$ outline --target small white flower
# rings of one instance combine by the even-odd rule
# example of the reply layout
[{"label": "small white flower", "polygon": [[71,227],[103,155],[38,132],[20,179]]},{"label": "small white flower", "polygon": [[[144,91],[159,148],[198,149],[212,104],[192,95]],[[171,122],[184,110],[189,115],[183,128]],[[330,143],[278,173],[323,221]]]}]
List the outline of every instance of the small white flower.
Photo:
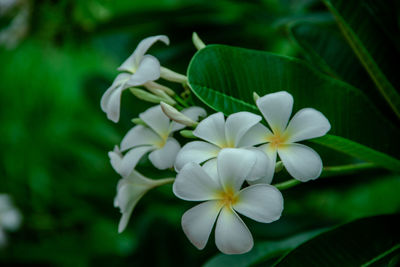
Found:
[{"label": "small white flower", "polygon": [[[109,153],[112,165],[119,174],[124,177],[129,175],[143,155],[151,151],[149,155],[149,159],[156,168],[163,169],[172,168],[177,154],[180,149],[180,145],[177,140],[170,136],[174,132],[183,129],[184,125],[171,121],[162,111],[160,105],[157,105],[138,115],[148,127],[142,125],[138,125],[134,127],[126,134],[121,143],[121,152],[128,151],[123,157],[117,149]],[[199,107],[191,107],[183,110],[181,112],[195,121],[200,116],[206,116],[205,110]]]},{"label": "small white flower", "polygon": [[101,107],[104,112],[107,113],[107,117],[114,122],[118,122],[120,114],[120,104],[122,92],[129,87],[143,85],[148,82],[156,80],[160,77],[160,63],[156,58],[150,55],[145,55],[148,49],[157,41],[161,41],[168,45],[169,41],[168,37],[163,35],[149,37],[141,41],[133,53],[117,70],[127,72],[119,74],[111,85],[104,94],[101,100]]},{"label": "small white flower", "polygon": [[5,233],[5,231],[14,231],[19,228],[20,225],[22,220],[22,216],[18,210],[14,207],[10,198],[7,194],[0,194],[0,247],[4,245],[7,241]]},{"label": "small white flower", "polygon": [[257,184],[241,189],[242,184],[248,176],[257,160],[255,154],[248,150],[242,149],[227,149],[222,150],[218,156],[217,173],[205,166],[201,167],[197,164],[192,162],[185,165],[178,175],[173,186],[173,191],[175,195],[182,199],[190,201],[206,201],[188,210],[182,217],[182,227],[189,240],[199,249],[204,249],[216,220],[215,241],[219,250],[227,254],[240,254],[249,251],[253,245],[253,238],[247,227],[236,212],[262,223],[269,223],[279,219],[283,210],[283,198],[281,194],[275,187],[265,184]]},{"label": "small white flower", "polygon": [[[309,147],[296,142],[318,137],[325,135],[330,129],[330,124],[326,117],[320,112],[311,108],[305,108],[298,111],[289,122],[289,118],[292,112],[293,102],[293,97],[285,91],[268,94],[258,99],[256,102],[259,109],[270,126],[271,130],[261,124],[258,124],[251,128],[242,139],[242,145],[249,145],[249,146],[266,143],[258,148],[267,153],[274,166],[278,154],[289,174],[296,179],[304,182],[309,180],[318,178],[322,170],[322,161],[320,157],[314,150]],[[269,176],[272,180],[273,169],[270,169]]]},{"label": "small white flower", "polygon": [[119,207],[122,214],[119,224],[118,228],[118,232],[120,233],[125,230],[133,210],[136,205],[146,192],[155,187],[171,182],[174,178],[169,178],[157,180],[153,180],[145,177],[136,171],[134,169],[131,174],[127,177],[120,179],[117,186],[117,194],[114,200],[114,206]]},{"label": "small white flower", "polygon": [[[197,137],[206,141],[197,141],[191,142],[185,145],[178,154],[175,163],[175,168],[178,172],[184,165],[189,162],[201,163],[207,161],[207,164],[213,165],[216,169],[216,158],[221,149],[226,148],[238,148],[251,147],[246,145],[242,145],[241,139],[247,132],[251,128],[258,123],[262,119],[261,116],[247,112],[238,112],[227,117],[226,122],[224,119],[224,115],[220,112],[209,116],[199,123],[193,133]],[[270,171],[268,170],[275,167],[271,165],[269,160],[266,155],[258,150],[250,148],[257,157],[257,161],[252,172],[248,178],[251,181],[262,178]],[[258,181],[259,182],[270,183],[270,180],[263,179]]]}]

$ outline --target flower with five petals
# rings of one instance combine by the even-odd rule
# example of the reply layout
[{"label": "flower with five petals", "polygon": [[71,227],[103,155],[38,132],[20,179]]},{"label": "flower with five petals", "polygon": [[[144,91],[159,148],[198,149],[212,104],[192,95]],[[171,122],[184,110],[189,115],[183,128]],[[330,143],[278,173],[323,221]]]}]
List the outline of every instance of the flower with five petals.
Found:
[{"label": "flower with five petals", "polygon": [[219,112],[211,115],[200,122],[192,133],[197,137],[206,141],[194,141],[187,144],[181,149],[176,158],[175,167],[177,171],[181,170],[185,164],[190,162],[201,163],[206,162],[210,167],[213,166],[216,170],[217,157],[219,152],[225,148],[249,148],[256,156],[257,160],[251,173],[248,177],[248,181],[261,180],[266,183],[270,183],[270,180],[262,179],[274,165],[271,165],[265,154],[242,143],[242,137],[255,125],[262,119],[261,116],[248,112],[240,112],[232,114],[225,121],[223,113]]},{"label": "flower with five petals", "polygon": [[[298,180],[305,182],[309,180],[318,178],[322,170],[322,161],[319,155],[310,147],[297,143],[297,142],[322,136],[326,134],[330,129],[330,124],[326,117],[320,112],[311,108],[305,108],[298,111],[289,122],[289,119],[292,112],[293,103],[293,99],[292,95],[284,91],[268,94],[256,100],[256,104],[271,128],[269,129],[259,123],[250,129],[242,139],[243,145],[253,146],[254,145],[263,144],[258,148],[267,154],[274,166],[278,154],[284,166],[292,177]],[[268,177],[272,178],[274,173],[271,167]]]},{"label": "flower with five petals", "polygon": [[215,241],[219,250],[226,254],[240,254],[249,251],[253,245],[253,239],[249,230],[237,213],[237,212],[259,222],[268,223],[278,220],[283,210],[283,198],[280,192],[273,186],[266,184],[257,184],[241,189],[242,185],[252,169],[257,159],[256,155],[249,150],[225,148],[219,154],[217,160],[217,173],[208,170],[206,166],[200,167],[196,162],[187,163],[179,173],[173,185],[173,192],[179,198],[190,201],[206,201],[185,212],[181,221],[183,230],[191,242],[199,249],[204,249],[216,220]]},{"label": "flower with five petals", "polygon": [[[128,176],[135,167],[138,162],[146,153],[151,152],[149,155],[149,159],[154,166],[159,169],[165,169],[173,167],[176,156],[181,147],[177,140],[171,136],[173,132],[183,129],[185,126],[170,120],[163,112],[159,104],[148,109],[139,115],[139,116],[147,126],[142,125],[138,125],[134,127],[126,134],[121,143],[121,152],[128,151],[125,155],[118,160],[117,156],[110,152],[118,163],[114,169],[123,177]],[[205,116],[206,114],[205,110],[199,107],[190,107],[181,111],[181,112],[193,120],[197,120],[199,116]]]},{"label": "flower with five petals", "polygon": [[141,41],[135,50],[131,55],[118,69],[120,71],[124,71],[124,73],[119,74],[103,95],[101,101],[101,108],[106,113],[108,118],[114,122],[118,122],[120,115],[120,105],[122,92],[129,87],[144,85],[149,82],[157,80],[160,76],[160,62],[153,56],[145,54],[150,47],[157,41],[161,41],[168,45],[169,41],[168,37],[164,35],[159,35],[146,38]]}]

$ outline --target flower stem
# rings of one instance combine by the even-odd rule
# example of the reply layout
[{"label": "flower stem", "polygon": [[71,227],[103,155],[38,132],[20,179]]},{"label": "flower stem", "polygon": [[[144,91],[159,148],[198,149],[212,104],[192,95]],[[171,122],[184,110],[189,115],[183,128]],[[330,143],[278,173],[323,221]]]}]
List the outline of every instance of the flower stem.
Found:
[{"label": "flower stem", "polygon": [[186,108],[190,106],[180,97],[176,94],[174,96],[175,100],[179,103],[184,107]]},{"label": "flower stem", "polygon": [[[377,168],[378,166],[372,163],[358,163],[354,164],[349,164],[345,165],[333,166],[324,167],[322,172],[320,178],[335,176],[338,176],[351,174],[356,172],[360,170],[363,170]],[[281,190],[285,190],[298,185],[302,183],[303,182],[293,179],[287,181],[273,185],[278,189]]]},{"label": "flower stem", "polygon": [[175,178],[166,178],[162,179],[156,180],[157,181],[156,186],[159,186],[167,184],[172,183],[174,182]]}]

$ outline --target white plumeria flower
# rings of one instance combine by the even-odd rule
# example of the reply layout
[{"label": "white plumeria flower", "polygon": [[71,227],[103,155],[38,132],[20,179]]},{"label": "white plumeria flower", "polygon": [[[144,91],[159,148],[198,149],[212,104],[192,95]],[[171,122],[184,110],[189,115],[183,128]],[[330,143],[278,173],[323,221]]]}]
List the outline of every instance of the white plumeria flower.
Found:
[{"label": "white plumeria flower", "polygon": [[170,178],[155,180],[150,179],[145,177],[136,171],[134,169],[129,176],[124,178],[120,179],[117,186],[117,194],[114,200],[114,206],[119,207],[122,214],[119,224],[118,229],[119,234],[124,231],[128,223],[130,217],[135,206],[145,193],[151,189],[167,183],[171,183],[174,179]]},{"label": "white plumeria flower", "polygon": [[273,186],[266,184],[257,184],[241,189],[242,184],[248,176],[256,162],[257,158],[255,154],[248,150],[226,148],[218,154],[217,173],[207,168],[207,164],[201,168],[197,163],[192,162],[185,165],[178,175],[173,185],[173,191],[175,195],[182,199],[190,201],[206,201],[188,210],[182,217],[182,227],[189,240],[199,249],[204,249],[215,222],[217,220],[215,231],[215,242],[219,250],[226,254],[240,254],[249,251],[253,245],[253,238],[247,227],[236,212],[259,222],[268,223],[278,220],[283,210],[283,198],[280,192]]},{"label": "white plumeria flower", "polygon": [[145,54],[150,47],[157,41],[161,41],[168,45],[169,41],[168,37],[164,35],[159,35],[146,38],[141,41],[135,50],[131,55],[117,70],[126,72],[118,75],[112,84],[103,95],[101,101],[101,108],[106,113],[108,118],[114,122],[118,122],[120,115],[120,105],[122,92],[127,88],[146,84],[148,82],[156,81],[160,76],[160,62],[153,56]]},{"label": "white plumeria flower", "polygon": [[[148,127],[142,125],[138,125],[134,127],[126,134],[121,143],[121,151],[128,151],[125,155],[118,160],[118,151],[110,152],[110,158],[113,157],[115,162],[118,162],[114,168],[121,176],[128,176],[134,168],[143,155],[151,151],[149,155],[149,159],[156,168],[161,169],[165,169],[173,167],[176,156],[181,147],[177,140],[172,137],[171,136],[173,132],[183,129],[185,126],[170,120],[163,112],[159,104],[148,109],[139,115],[139,116]],[[197,120],[199,116],[206,116],[205,110],[199,107],[190,107],[181,111],[181,112],[193,120]]]},{"label": "white plumeria flower", "polygon": [[175,167],[177,171],[181,170],[186,163],[190,162],[201,163],[207,161],[207,164],[212,165],[216,168],[216,158],[219,152],[224,148],[240,148],[249,147],[257,157],[257,161],[251,173],[248,178],[249,181],[257,180],[257,182],[270,183],[272,178],[268,180],[264,178],[271,168],[273,169],[275,165],[271,165],[269,159],[261,152],[255,149],[251,149],[251,146],[243,145],[241,141],[242,137],[255,125],[262,119],[261,116],[248,112],[238,112],[227,117],[225,122],[223,113],[219,112],[209,116],[199,123],[193,133],[197,137],[206,141],[194,141],[187,144],[181,149],[176,158]]},{"label": "white plumeria flower", "polygon": [[[292,95],[284,91],[264,95],[256,101],[257,106],[270,126],[271,130],[261,124],[255,125],[242,139],[242,145],[251,145],[249,146],[266,143],[258,148],[264,151],[268,156],[274,166],[278,154],[285,167],[291,176],[298,180],[305,182],[309,180],[318,178],[322,170],[322,161],[319,155],[314,150],[307,146],[295,142],[297,142],[322,136],[326,134],[330,129],[330,124],[326,117],[320,112],[311,108],[305,108],[298,111],[289,122],[289,119],[292,112],[293,103],[293,99]],[[272,180],[273,169],[270,169],[269,176]]]},{"label": "white plumeria flower", "polygon": [[10,198],[7,194],[0,194],[0,247],[5,245],[7,241],[5,231],[14,231],[19,228],[20,225],[22,220],[22,216],[18,210],[14,207]]}]

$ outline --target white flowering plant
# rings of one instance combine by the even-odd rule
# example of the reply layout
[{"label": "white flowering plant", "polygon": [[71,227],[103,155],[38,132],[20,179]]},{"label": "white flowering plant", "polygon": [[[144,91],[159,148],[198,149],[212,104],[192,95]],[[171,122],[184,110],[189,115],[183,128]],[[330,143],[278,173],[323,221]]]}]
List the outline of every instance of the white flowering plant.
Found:
[{"label": "white flowering plant", "polygon": [[[157,58],[151,55],[151,47],[158,42],[169,45],[169,37],[162,35],[149,37],[141,41],[135,50],[119,68],[120,73],[101,98],[101,107],[111,121],[119,122],[122,91],[129,90],[138,101],[153,103],[152,107],[142,111],[137,118],[132,119],[134,125],[108,155],[112,166],[121,179],[118,184],[114,205],[123,213],[117,231],[124,232],[138,202],[149,190],[167,184],[173,184],[172,191],[178,199],[202,202],[183,213],[181,221],[183,232],[197,249],[204,249],[214,227],[216,247],[224,254],[242,254],[251,251],[255,241],[242,218],[247,217],[259,223],[279,223],[279,219],[285,215],[283,190],[307,183],[320,177],[327,177],[374,168],[399,171],[400,161],[394,156],[398,151],[392,147],[384,147],[379,141],[399,134],[399,130],[381,116],[358,89],[335,78],[319,72],[303,61],[264,52],[222,45],[206,45],[194,32],[192,40],[198,51],[193,57],[185,74],[181,74],[164,67]],[[138,167],[146,158],[160,174],[169,173],[164,178],[147,177],[138,171]],[[373,137],[357,132],[357,125],[366,124],[384,129]],[[338,153],[353,158],[348,164],[330,165],[329,153]],[[304,74],[303,83],[291,83],[287,81]],[[356,110],[362,105],[373,107],[360,113]]]}]

